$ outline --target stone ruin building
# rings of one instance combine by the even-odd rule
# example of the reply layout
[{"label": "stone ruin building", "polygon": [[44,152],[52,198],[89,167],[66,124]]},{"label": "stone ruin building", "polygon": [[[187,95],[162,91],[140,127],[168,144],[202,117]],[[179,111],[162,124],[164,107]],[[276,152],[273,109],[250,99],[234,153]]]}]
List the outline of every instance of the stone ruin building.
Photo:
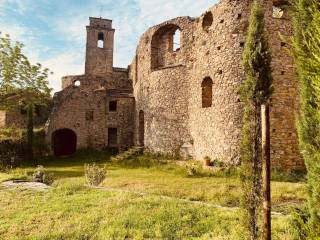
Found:
[{"label": "stone ruin building", "polygon": [[[239,98],[239,88],[245,77],[241,65],[241,60],[247,32],[250,12],[250,0],[222,0],[197,18],[180,17],[164,22],[151,28],[142,35],[136,50],[136,54],[130,66],[126,69],[113,67],[114,30],[110,19],[90,18],[90,23],[87,27],[87,38],[85,74],[77,76],[67,76],[62,79],[62,90],[54,95],[54,107],[47,125],[47,137],[56,155],[72,154],[76,149],[87,148],[101,149],[107,147],[115,147],[123,150],[134,145],[139,145],[150,151],[173,154],[179,152],[185,156],[200,160],[206,156],[235,164],[239,162],[239,146],[241,134],[242,104]],[[288,37],[294,34],[285,1],[264,1],[266,29],[273,57],[272,63],[274,83],[271,111],[271,150],[273,166],[288,169],[298,169],[304,167],[303,161],[299,153],[295,118],[298,107],[298,85],[292,59],[288,54],[286,44],[282,37]]]},{"label": "stone ruin building", "polygon": [[[8,128],[12,127],[19,128],[26,128],[27,126],[27,113],[26,106],[20,106],[22,105],[12,108],[14,109],[4,110],[0,110],[0,128]],[[48,106],[44,106],[36,105],[34,111],[34,125],[37,127],[43,127],[46,122],[47,121],[50,110],[50,104],[49,102]],[[16,100],[19,101],[19,99]]]}]

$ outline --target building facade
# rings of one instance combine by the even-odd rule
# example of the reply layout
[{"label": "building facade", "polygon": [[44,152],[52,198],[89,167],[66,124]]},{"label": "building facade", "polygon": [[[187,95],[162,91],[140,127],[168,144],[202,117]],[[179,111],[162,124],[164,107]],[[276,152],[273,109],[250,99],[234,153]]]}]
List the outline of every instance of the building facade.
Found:
[{"label": "building facade", "polygon": [[[113,49],[114,31],[111,20],[90,17],[90,24],[87,28],[87,45],[85,75],[63,77],[63,90],[54,96],[54,108],[48,123],[48,141],[52,143],[53,149],[58,154],[67,133],[74,138],[73,151],[78,148],[93,148],[116,147],[124,149],[133,145],[142,145],[149,151],[174,154],[179,153],[189,158],[202,159],[206,156],[229,163],[238,164],[242,113],[243,106],[240,100],[239,89],[245,77],[241,65],[241,59],[247,33],[250,10],[250,0],[222,0],[198,18],[179,17],[152,27],[141,36],[134,59],[128,69],[113,68]],[[274,82],[271,111],[271,150],[273,165],[280,168],[297,169],[305,167],[299,153],[295,118],[298,108],[298,85],[292,59],[288,54],[286,45],[283,38],[292,36],[292,28],[285,1],[271,1],[264,1],[266,29],[273,57],[272,65]]]}]

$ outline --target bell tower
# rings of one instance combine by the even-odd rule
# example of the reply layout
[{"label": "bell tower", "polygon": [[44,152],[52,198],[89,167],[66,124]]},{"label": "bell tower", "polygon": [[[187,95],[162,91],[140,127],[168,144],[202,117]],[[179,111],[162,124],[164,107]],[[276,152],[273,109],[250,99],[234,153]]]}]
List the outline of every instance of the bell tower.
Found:
[{"label": "bell tower", "polygon": [[97,18],[90,17],[90,24],[86,27],[87,31],[86,59],[85,64],[85,74],[99,75],[102,76],[108,73],[112,73],[113,69],[113,57],[114,35],[115,29],[112,28],[112,21],[107,19]]}]

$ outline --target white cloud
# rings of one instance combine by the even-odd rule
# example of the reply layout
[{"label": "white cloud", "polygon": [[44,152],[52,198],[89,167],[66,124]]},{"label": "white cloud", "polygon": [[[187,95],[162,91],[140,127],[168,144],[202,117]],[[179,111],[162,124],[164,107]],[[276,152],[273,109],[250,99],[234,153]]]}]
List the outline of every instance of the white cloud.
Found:
[{"label": "white cloud", "polygon": [[54,92],[59,91],[61,88],[61,79],[63,76],[70,75],[79,75],[84,73],[84,64],[79,64],[77,60],[82,58],[82,54],[78,53],[74,51],[69,51],[71,52],[67,52],[60,54],[59,54],[49,59],[41,61],[41,62],[44,67],[48,67],[54,74],[49,76],[49,79],[50,85],[54,90]]}]

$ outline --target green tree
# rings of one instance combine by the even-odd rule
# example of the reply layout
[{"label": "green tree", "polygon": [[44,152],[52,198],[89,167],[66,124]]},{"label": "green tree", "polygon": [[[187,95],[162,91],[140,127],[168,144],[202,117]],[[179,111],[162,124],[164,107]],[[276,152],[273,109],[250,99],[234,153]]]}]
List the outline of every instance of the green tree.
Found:
[{"label": "green tree", "polygon": [[3,36],[0,32],[0,98],[1,108],[7,108],[11,105],[6,105],[11,97],[14,93],[15,89],[15,83],[18,79],[18,71],[21,65],[22,56],[22,44],[17,42],[14,43],[13,44],[8,34]]},{"label": "green tree", "polygon": [[39,63],[34,65],[30,63],[27,57],[22,52],[23,45],[19,43],[12,43],[9,36],[0,36],[0,100],[1,98],[0,109],[7,109],[14,108],[20,105],[26,106],[28,119],[27,122],[27,156],[29,160],[33,160],[33,150],[32,146],[33,140],[33,130],[34,126],[33,119],[34,109],[35,105],[45,105],[50,97],[51,90],[48,85],[48,80],[49,68],[43,68]]},{"label": "green tree", "polygon": [[241,99],[244,104],[242,136],[240,149],[241,167],[241,179],[243,190],[242,207],[245,211],[245,217],[246,225],[250,239],[254,240],[258,239],[259,233],[258,221],[261,199],[262,169],[261,156],[261,105],[268,102],[272,92],[271,59],[271,55],[267,41],[264,35],[264,13],[262,8],[255,0],[252,4],[250,20],[249,21],[249,28],[244,51],[242,63],[246,76],[241,88]]},{"label": "green tree", "polygon": [[320,2],[317,0],[295,0],[294,5],[294,23],[295,33],[293,41],[293,50],[298,74],[300,82],[300,112],[298,124],[299,141],[302,154],[306,165],[308,178],[308,201],[307,208],[308,212],[307,216],[303,221],[305,225],[301,228],[300,238],[304,237],[307,239],[320,239],[320,186],[319,182],[320,176]]}]

